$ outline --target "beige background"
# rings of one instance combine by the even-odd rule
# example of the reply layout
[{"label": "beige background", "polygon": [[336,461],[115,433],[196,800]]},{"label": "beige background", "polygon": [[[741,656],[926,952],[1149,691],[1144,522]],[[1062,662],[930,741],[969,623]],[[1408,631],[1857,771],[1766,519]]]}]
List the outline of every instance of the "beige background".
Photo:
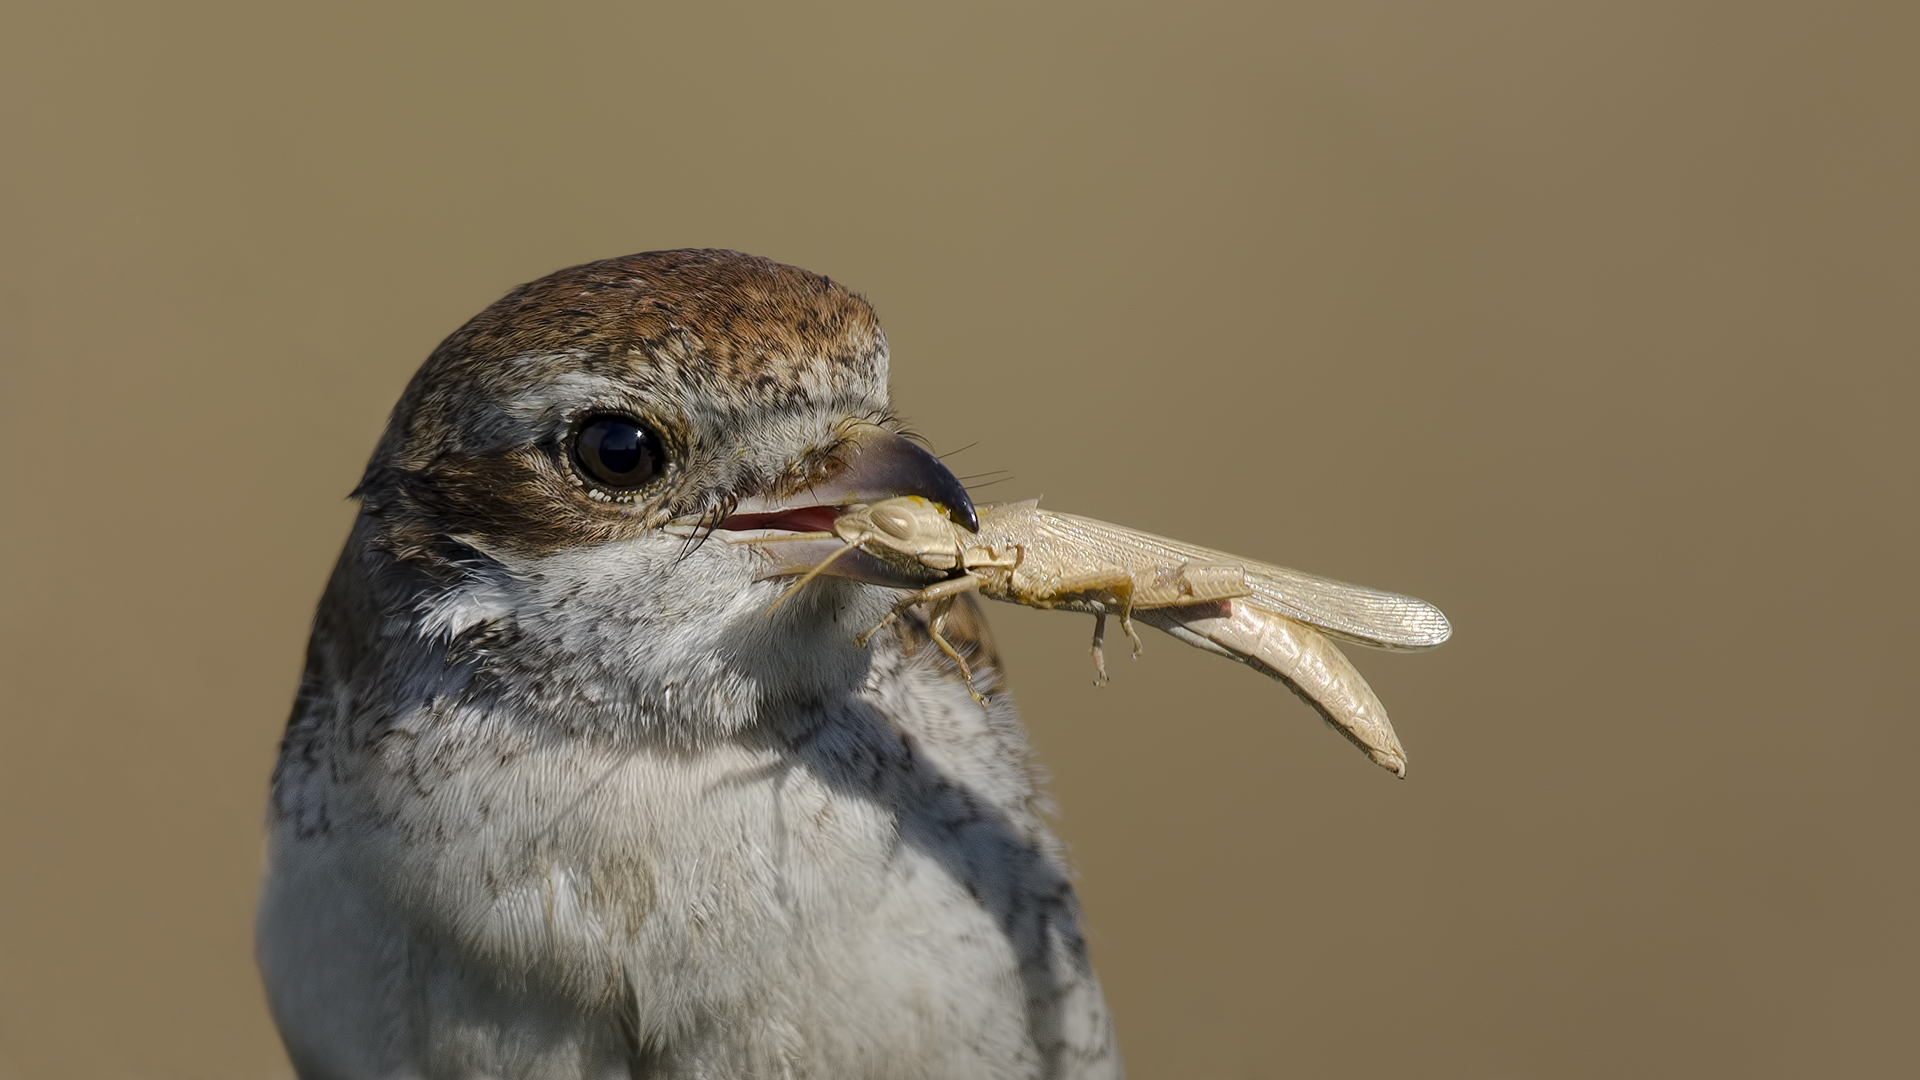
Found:
[{"label": "beige background", "polygon": [[893,342],[898,403],[962,472],[1014,471],[981,497],[1024,497],[1435,600],[1455,619],[1456,640],[1429,655],[1358,655],[1410,748],[1411,778],[1393,782],[1270,682],[1160,637],[1103,692],[1089,686],[1085,620],[996,606],[992,612],[1075,851],[1099,964],[1135,1077],[1910,1077],[1917,988],[1915,525],[1920,256],[1920,5],[1809,3],[1313,3],[1090,5],[566,6],[8,4],[0,20],[0,364],[4,364],[4,717],[0,719],[0,1077],[263,1078],[286,1073],[250,964],[264,786],[317,594],[352,512],[344,500],[399,388],[438,339],[513,284],[586,259],[677,245],[734,246],[834,275],[875,301]]}]

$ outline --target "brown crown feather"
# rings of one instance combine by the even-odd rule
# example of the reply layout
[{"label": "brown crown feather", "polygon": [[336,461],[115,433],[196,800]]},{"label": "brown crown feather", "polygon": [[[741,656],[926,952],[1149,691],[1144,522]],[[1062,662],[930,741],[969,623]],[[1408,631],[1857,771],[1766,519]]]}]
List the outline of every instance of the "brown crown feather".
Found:
[{"label": "brown crown feather", "polygon": [[[685,400],[690,394],[721,409],[743,411],[837,404],[859,414],[885,410],[886,346],[877,317],[864,298],[824,276],[734,251],[691,249],[643,253],[568,268],[516,288],[474,317],[435,348],[405,390],[357,490],[368,512],[386,518],[381,545],[402,558],[418,557],[441,536],[471,531],[520,547],[540,548],[611,536],[648,524],[585,497],[553,459],[550,447],[488,444],[488,419],[510,403],[571,373],[603,377],[638,392]],[[668,440],[694,437],[669,416],[660,418]]]}]

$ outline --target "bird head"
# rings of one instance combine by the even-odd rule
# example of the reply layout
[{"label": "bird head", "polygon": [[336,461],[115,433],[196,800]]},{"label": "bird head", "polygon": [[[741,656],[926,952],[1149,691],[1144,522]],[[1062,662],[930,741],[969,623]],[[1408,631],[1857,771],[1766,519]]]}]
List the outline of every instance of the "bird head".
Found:
[{"label": "bird head", "polygon": [[965,488],[931,453],[904,437],[887,395],[887,343],[866,301],[828,278],[733,251],[650,252],[564,270],[513,290],[436,348],[405,390],[357,490],[363,513],[348,551],[369,586],[403,635],[480,658],[487,676],[525,681],[524,693],[569,694],[580,709],[698,711],[702,721],[752,713],[766,696],[813,697],[858,676],[864,662],[850,642],[861,620],[885,608],[893,595],[844,580],[910,585],[875,560],[843,559],[839,580],[769,619],[764,612],[779,591],[761,545],[707,542],[714,537],[828,531],[847,508],[907,494],[931,500],[967,529],[976,523]]}]

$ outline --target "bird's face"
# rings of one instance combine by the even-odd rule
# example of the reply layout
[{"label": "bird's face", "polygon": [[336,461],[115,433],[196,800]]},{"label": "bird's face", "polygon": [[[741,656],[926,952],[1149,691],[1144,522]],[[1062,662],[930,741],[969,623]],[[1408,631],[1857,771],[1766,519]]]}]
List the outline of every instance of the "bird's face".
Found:
[{"label": "bird's face", "polygon": [[[682,730],[738,729],[774,698],[803,699],[835,693],[862,676],[866,660],[851,638],[884,611],[894,594],[842,581],[818,583],[772,618],[765,613],[786,583],[770,579],[795,561],[743,540],[830,529],[843,507],[910,493],[934,500],[969,525],[974,514],[963,487],[931,454],[901,437],[887,399],[885,339],[865,301],[823,278],[745,255],[705,251],[653,253],[563,271],[511,293],[441,344],[405,393],[360,488],[365,512],[358,540],[370,554],[391,563],[406,631],[469,656],[497,689],[545,715],[591,727],[632,723]],[[907,586],[878,562],[841,559],[844,577]]]}]

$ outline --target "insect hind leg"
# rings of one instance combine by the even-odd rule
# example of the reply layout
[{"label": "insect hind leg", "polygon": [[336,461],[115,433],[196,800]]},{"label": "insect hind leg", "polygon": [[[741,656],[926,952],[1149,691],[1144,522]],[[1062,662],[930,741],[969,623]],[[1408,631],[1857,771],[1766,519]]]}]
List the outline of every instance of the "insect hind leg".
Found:
[{"label": "insect hind leg", "polygon": [[1107,625],[1107,615],[1105,611],[1097,611],[1094,616],[1096,621],[1091,644],[1091,653],[1096,671],[1094,683],[1097,687],[1108,685],[1109,678],[1104,656],[1104,641]]},{"label": "insect hind leg", "polygon": [[1115,583],[1112,589],[1113,600],[1118,608],[1118,618],[1121,628],[1131,643],[1132,657],[1137,660],[1142,654],[1143,646],[1132,620],[1135,594],[1133,578],[1129,577]]}]

